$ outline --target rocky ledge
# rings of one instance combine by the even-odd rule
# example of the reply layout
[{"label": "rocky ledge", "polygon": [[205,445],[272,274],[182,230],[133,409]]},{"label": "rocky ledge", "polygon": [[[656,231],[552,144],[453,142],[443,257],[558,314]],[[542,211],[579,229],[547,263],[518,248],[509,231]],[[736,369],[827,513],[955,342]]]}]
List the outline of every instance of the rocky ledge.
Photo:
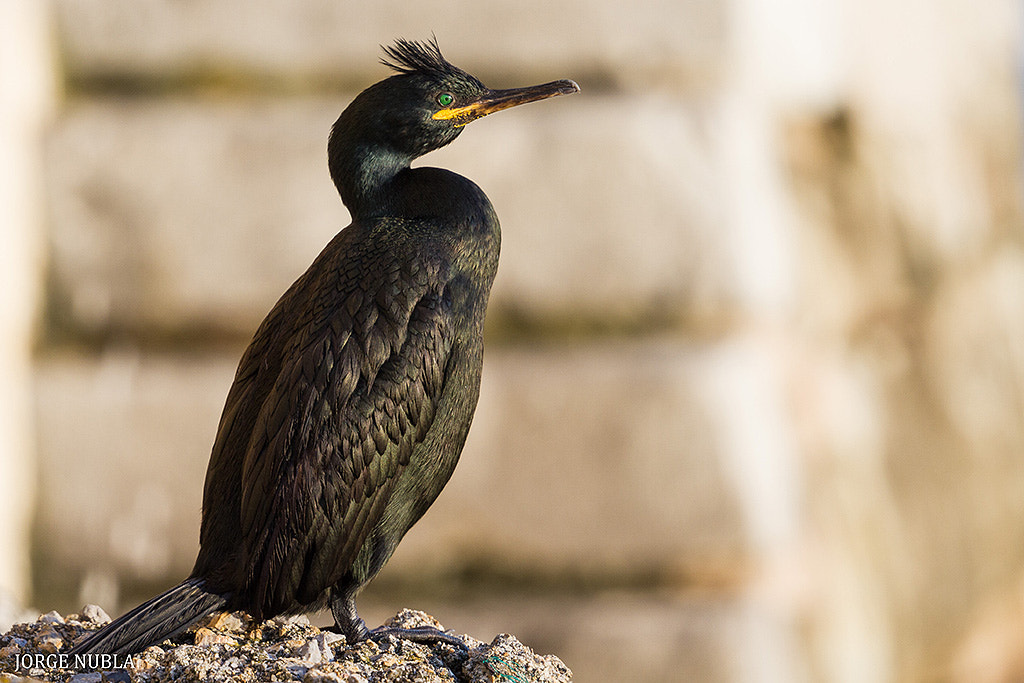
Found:
[{"label": "rocky ledge", "polygon": [[[95,655],[79,660],[60,653],[87,633],[110,620],[98,606],[88,605],[81,613],[63,617],[54,611],[30,623],[17,624],[0,637],[0,683],[44,680],[66,683],[100,683],[107,681],[158,683],[173,681],[300,681],[304,683],[559,683],[571,681],[572,673],[555,655],[539,656],[511,635],[501,634],[488,644],[468,636],[458,636],[466,649],[443,643],[424,645],[390,636],[348,645],[344,636],[312,626],[306,617],[278,618],[257,623],[243,612],[215,614],[174,639],[129,658]],[[437,620],[421,611],[403,610],[387,623],[400,628],[431,626],[444,630]]]}]

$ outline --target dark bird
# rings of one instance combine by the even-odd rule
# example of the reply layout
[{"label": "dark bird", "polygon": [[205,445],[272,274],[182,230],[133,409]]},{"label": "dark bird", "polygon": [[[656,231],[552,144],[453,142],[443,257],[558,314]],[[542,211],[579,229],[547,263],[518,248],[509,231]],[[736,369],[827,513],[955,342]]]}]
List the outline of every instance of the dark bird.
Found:
[{"label": "dark bird", "polygon": [[573,81],[563,80],[526,88],[494,91],[444,59],[436,43],[400,40],[386,49],[384,63],[398,73],[362,91],[336,120],[328,141],[330,174],[352,219],[272,308],[243,355],[224,407],[205,480],[199,554],[189,578],[87,637],[69,652],[132,654],[179,632],[199,618],[219,610],[244,610],[258,619],[331,607],[336,627],[351,642],[388,632],[414,639],[459,641],[434,629],[368,629],[356,611],[355,597],[388,561],[403,536],[435,500],[453,472],[466,439],[479,394],[485,311],[499,256],[500,225],[490,201],[475,183],[446,169],[409,166],[414,159],[452,142],[469,122],[502,109],[580,90]]}]

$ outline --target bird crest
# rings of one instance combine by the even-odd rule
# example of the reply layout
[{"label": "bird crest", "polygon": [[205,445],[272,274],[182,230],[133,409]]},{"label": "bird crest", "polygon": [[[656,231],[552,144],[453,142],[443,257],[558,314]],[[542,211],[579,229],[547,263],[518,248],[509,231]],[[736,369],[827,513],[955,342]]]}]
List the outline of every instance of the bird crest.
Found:
[{"label": "bird crest", "polygon": [[399,73],[409,75],[417,74],[424,75],[440,80],[456,77],[465,78],[471,76],[446,60],[443,56],[437,43],[436,38],[432,37],[429,41],[412,41],[401,38],[397,39],[392,46],[381,46],[386,56],[381,59],[381,63]]}]

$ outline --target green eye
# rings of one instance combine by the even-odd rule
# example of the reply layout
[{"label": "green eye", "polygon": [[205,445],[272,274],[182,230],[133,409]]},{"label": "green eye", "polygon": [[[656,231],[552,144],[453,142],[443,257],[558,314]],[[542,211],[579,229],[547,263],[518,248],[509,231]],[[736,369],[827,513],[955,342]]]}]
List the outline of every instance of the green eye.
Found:
[{"label": "green eye", "polygon": [[442,106],[446,107],[450,105],[454,102],[454,97],[449,93],[445,92],[437,95],[437,102]]}]

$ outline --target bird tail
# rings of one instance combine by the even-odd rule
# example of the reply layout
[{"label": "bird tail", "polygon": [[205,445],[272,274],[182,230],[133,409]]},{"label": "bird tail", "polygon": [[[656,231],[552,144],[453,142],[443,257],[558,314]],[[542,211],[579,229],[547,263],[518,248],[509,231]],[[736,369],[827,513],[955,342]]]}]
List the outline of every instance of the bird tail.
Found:
[{"label": "bird tail", "polygon": [[190,578],[165,592],[149,600],[100,629],[69,650],[69,655],[102,654],[112,654],[124,656],[136,653],[179,632],[200,618],[224,606],[227,601],[225,597],[206,590],[202,579]]}]

